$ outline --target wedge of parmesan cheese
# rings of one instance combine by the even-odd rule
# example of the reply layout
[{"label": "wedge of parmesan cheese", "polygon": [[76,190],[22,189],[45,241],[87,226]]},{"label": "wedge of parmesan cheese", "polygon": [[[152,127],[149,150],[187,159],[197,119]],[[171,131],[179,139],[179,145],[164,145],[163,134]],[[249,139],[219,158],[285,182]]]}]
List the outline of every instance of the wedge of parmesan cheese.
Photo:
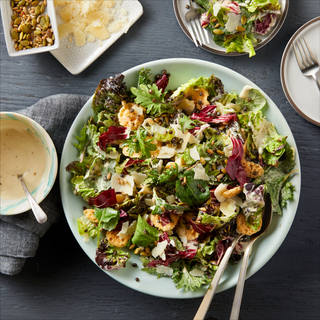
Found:
[{"label": "wedge of parmesan cheese", "polygon": [[115,188],[115,192],[121,192],[125,194],[132,195],[133,195],[134,185],[134,179],[133,177],[129,175],[125,175],[124,177],[121,177],[121,174],[117,173],[114,173],[112,176],[111,181],[111,185],[114,190]]}]

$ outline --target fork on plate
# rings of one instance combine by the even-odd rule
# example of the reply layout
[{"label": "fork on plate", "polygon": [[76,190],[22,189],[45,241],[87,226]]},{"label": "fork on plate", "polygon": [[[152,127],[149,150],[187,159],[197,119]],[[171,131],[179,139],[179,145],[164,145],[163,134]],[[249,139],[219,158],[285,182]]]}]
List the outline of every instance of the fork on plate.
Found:
[{"label": "fork on plate", "polygon": [[193,7],[192,0],[189,0],[189,6],[191,8],[187,11],[185,15],[186,25],[196,46],[198,47],[198,43],[199,43],[201,47],[203,44],[209,44],[209,36],[208,32],[201,27],[200,18],[201,15],[197,8]]},{"label": "fork on plate", "polygon": [[299,67],[304,75],[307,76],[312,76],[316,82],[317,86],[320,91],[320,67],[318,62],[306,41],[304,37],[302,37],[303,41],[301,39],[297,39],[296,42],[293,42],[293,47],[296,59],[298,63]]}]

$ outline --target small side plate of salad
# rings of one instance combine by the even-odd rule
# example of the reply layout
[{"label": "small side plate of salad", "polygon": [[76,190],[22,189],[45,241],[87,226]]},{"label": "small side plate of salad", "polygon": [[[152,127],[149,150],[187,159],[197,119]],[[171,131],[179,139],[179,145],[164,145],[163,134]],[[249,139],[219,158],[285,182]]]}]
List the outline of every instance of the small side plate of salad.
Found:
[{"label": "small side plate of salad", "polygon": [[[248,237],[260,229],[265,194],[270,192],[273,208],[273,221],[267,233],[257,241],[247,272],[248,277],[258,271],[275,253],[288,233],[297,209],[300,192],[300,168],[298,151],[290,129],[278,108],[265,93],[246,78],[227,68],[208,62],[190,59],[165,59],[144,64],[100,81],[95,92],[77,116],[66,139],[61,159],[60,182],[62,202],[68,223],[77,241],[92,261],[112,278],[133,289],[156,296],[171,298],[191,298],[203,296],[229,243],[238,232],[245,233]],[[217,290],[226,290],[236,284],[239,270],[239,263],[247,241],[242,241],[234,252]]]},{"label": "small side plate of salad", "polygon": [[[289,0],[236,0],[232,1],[226,0],[192,0],[195,7],[198,7],[201,14],[200,23],[205,32],[209,32],[209,44],[205,44],[201,46],[204,50],[220,55],[235,56],[244,55],[255,56],[257,50],[267,44],[278,32],[284,23],[289,7]],[[185,14],[188,10],[189,0],[173,0],[174,11],[178,22],[183,31],[192,42],[193,40],[185,24]]]}]

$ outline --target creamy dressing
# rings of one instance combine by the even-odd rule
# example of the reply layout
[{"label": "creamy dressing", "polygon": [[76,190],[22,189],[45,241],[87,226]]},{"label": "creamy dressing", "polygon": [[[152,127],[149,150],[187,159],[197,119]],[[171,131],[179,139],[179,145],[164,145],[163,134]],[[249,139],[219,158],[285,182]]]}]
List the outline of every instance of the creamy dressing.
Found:
[{"label": "creamy dressing", "polygon": [[21,183],[17,177],[19,174],[23,174],[25,182],[30,192],[34,190],[40,185],[42,177],[45,171],[46,163],[46,152],[40,138],[34,133],[24,124],[20,122],[12,120],[0,120],[0,191],[1,199],[11,200],[25,197],[25,195]]}]

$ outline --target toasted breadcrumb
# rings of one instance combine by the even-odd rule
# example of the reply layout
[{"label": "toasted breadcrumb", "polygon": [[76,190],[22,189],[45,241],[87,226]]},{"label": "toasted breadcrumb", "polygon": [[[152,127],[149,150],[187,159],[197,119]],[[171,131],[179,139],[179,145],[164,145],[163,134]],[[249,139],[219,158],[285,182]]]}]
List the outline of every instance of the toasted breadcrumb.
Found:
[{"label": "toasted breadcrumb", "polygon": [[185,236],[188,241],[191,240],[193,240],[199,237],[200,234],[193,229],[193,227],[187,222],[194,216],[189,214],[184,214],[184,215],[180,217],[180,220],[175,229],[181,240],[184,236]]},{"label": "toasted breadcrumb", "polygon": [[241,161],[241,164],[244,169],[246,173],[249,178],[256,178],[261,176],[264,172],[264,170],[260,165],[250,161],[247,161],[247,160],[243,158]]},{"label": "toasted breadcrumb", "polygon": [[229,189],[223,192],[222,195],[226,198],[231,198],[237,196],[240,192],[241,194],[241,192],[243,188],[239,186],[235,187],[231,189]]},{"label": "toasted breadcrumb", "polygon": [[89,220],[95,223],[98,223],[99,221],[95,216],[94,214],[95,210],[93,209],[85,209],[83,212]]},{"label": "toasted breadcrumb", "polygon": [[107,239],[110,244],[116,247],[120,248],[125,246],[131,237],[130,235],[125,236],[121,237],[118,236],[119,231],[111,230],[113,231],[107,231],[106,236]]},{"label": "toasted breadcrumb", "polygon": [[144,110],[145,109],[136,104],[132,103],[127,103],[124,101],[122,101],[122,107],[119,111],[119,112],[118,116],[120,125],[131,129],[132,130],[137,130],[139,127],[144,121],[144,114],[138,114],[137,110],[142,109],[140,110]]},{"label": "toasted breadcrumb", "polygon": [[160,217],[159,215],[151,215],[151,217],[150,218],[154,226],[160,230],[164,231],[168,231],[173,229],[177,224],[179,219],[179,216],[174,214],[175,215],[171,215],[170,218],[171,222],[163,226],[161,223],[162,222],[157,222],[160,221]]}]

